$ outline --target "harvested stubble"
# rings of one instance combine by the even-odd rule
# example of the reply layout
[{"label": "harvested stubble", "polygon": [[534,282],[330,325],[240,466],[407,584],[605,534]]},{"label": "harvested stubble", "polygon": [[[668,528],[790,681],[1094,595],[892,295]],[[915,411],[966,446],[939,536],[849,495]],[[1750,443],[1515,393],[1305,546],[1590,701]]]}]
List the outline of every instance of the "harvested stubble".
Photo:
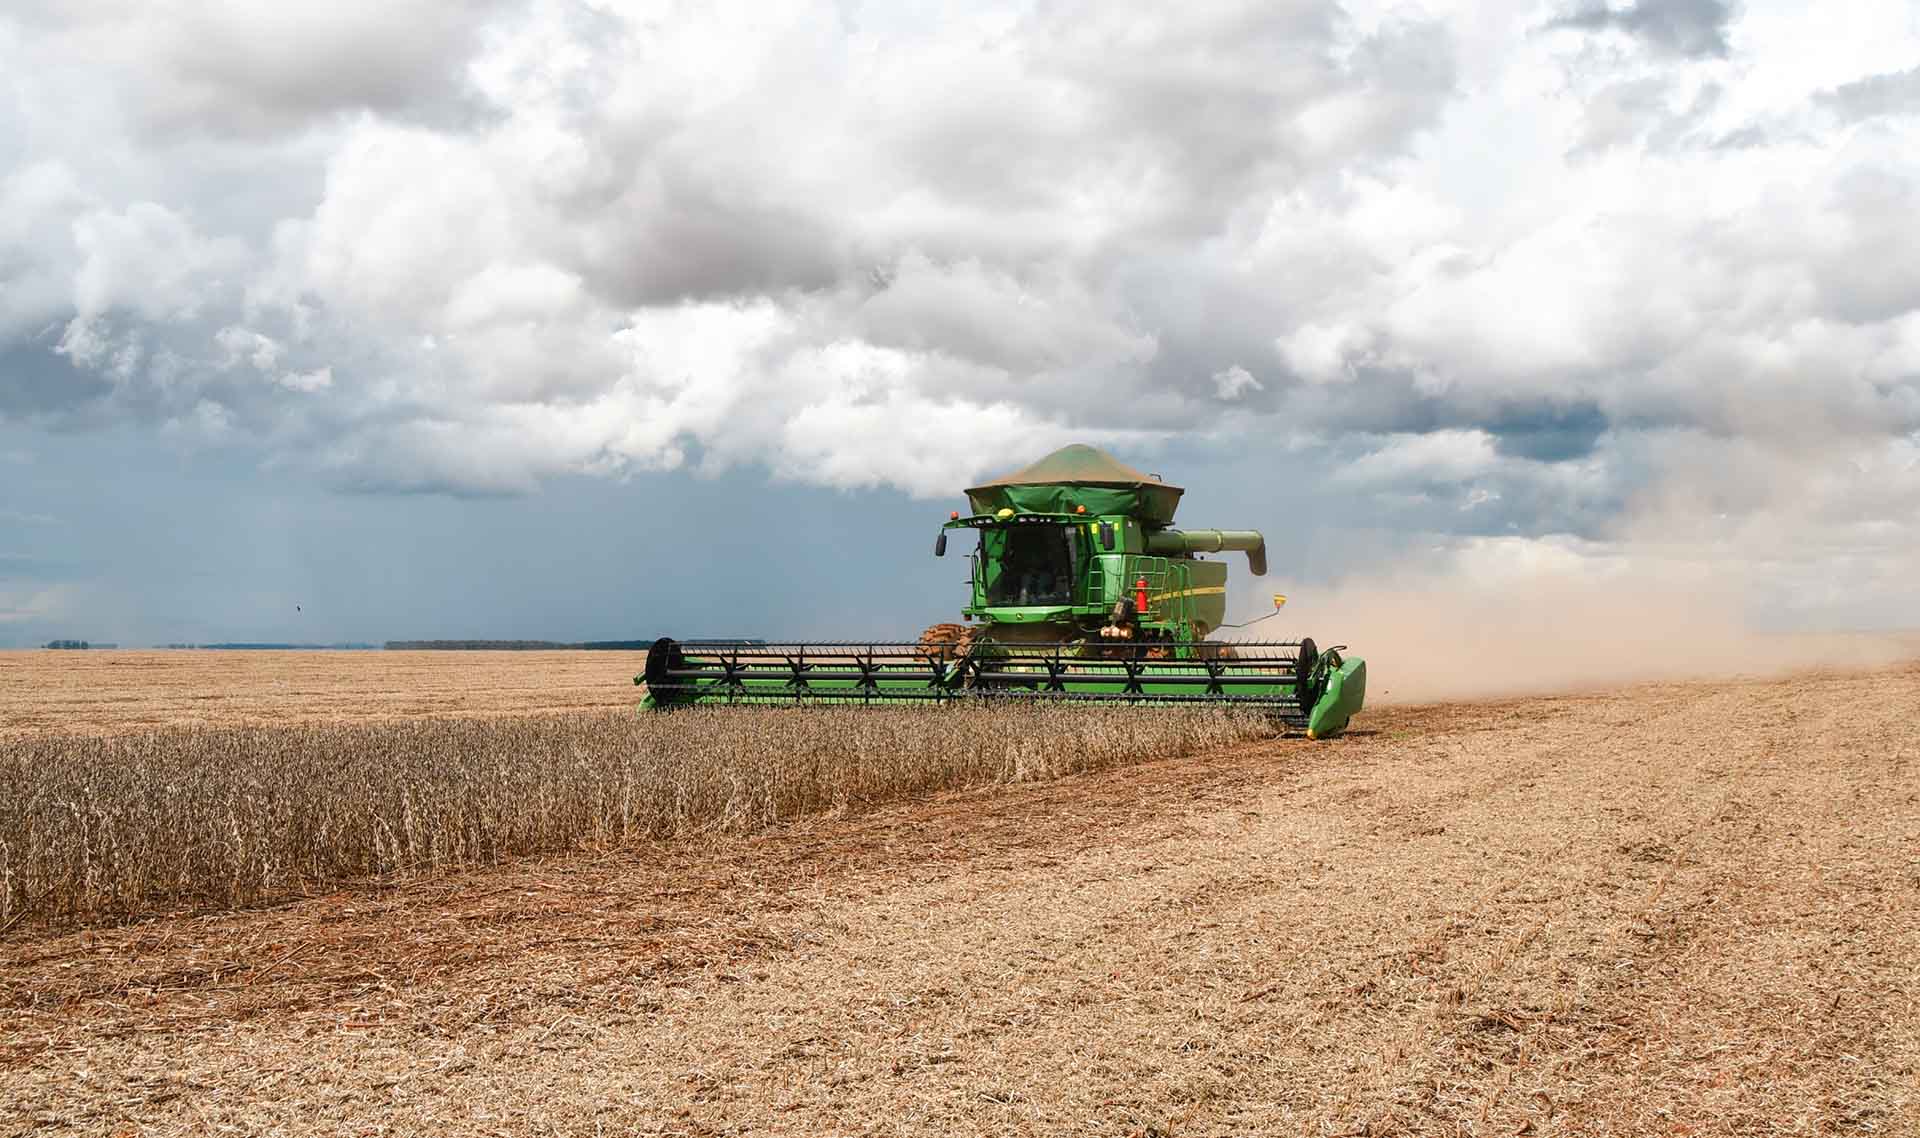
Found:
[{"label": "harvested stubble", "polygon": [[1050,777],[1179,755],[1271,733],[1270,720],[1244,711],[1060,707],[707,711],[641,718],[622,712],[482,720],[443,719],[231,729],[186,728],[110,737],[49,736],[14,741],[0,765],[0,930],[25,921],[52,926],[124,918],[163,908],[245,906],[359,878],[429,873],[530,854],[702,831],[742,832],[810,813],[843,811],[921,791]]}]

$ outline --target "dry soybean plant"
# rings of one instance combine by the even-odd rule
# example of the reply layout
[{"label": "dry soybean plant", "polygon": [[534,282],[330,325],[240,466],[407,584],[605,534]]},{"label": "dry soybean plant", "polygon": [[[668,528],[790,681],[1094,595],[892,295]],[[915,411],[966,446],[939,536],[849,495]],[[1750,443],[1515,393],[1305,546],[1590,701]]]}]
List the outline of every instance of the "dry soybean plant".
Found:
[{"label": "dry soybean plant", "polygon": [[742,832],[806,814],[850,810],[915,792],[1049,777],[1183,754],[1270,733],[1269,720],[1245,710],[1024,706],[986,709],[775,709],[694,711],[640,718],[626,712],[249,728],[175,729],[111,737],[39,736],[0,744],[0,931],[25,923],[54,926],[124,918],[164,908],[244,906],[359,878],[415,875],[531,854],[706,831]]}]

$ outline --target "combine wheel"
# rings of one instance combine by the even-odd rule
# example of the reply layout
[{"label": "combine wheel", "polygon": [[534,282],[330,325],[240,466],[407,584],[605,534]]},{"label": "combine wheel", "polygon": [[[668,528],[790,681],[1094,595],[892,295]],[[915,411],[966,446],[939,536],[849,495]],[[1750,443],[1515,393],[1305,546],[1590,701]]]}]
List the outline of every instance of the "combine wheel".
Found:
[{"label": "combine wheel", "polygon": [[1295,688],[1303,712],[1310,712],[1321,693],[1315,682],[1316,666],[1320,657],[1314,641],[1309,637],[1303,639],[1299,645],[1295,674]]}]

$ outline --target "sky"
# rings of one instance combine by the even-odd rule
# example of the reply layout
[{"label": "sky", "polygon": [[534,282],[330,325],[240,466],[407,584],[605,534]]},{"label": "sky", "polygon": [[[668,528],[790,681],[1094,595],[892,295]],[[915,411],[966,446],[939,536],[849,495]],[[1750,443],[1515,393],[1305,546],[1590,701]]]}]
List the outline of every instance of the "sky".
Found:
[{"label": "sky", "polygon": [[966,484],[1084,441],[1188,487],[1182,523],[1266,531],[1275,570],[1235,588],[1243,614],[1274,588],[1305,597],[1373,584],[1447,601],[1547,582],[1709,599],[1759,626],[1890,629],[1918,625],[1920,470],[1920,10],[1905,0],[1544,0],[1537,2],[860,3],[790,4],[305,0],[17,0],[0,13],[0,646],[69,637],[126,642],[694,635],[908,636],[961,605],[965,561],[930,557],[933,533]]}]

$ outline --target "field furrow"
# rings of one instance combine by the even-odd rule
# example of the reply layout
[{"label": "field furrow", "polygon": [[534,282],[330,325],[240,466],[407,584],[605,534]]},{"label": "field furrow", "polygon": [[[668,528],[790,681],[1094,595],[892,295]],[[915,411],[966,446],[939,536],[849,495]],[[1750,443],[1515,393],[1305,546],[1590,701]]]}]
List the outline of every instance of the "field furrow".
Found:
[{"label": "field furrow", "polygon": [[1322,744],[1280,738],[1050,780],[942,792],[861,812],[806,817],[757,833],[643,841],[385,886],[359,886],[273,908],[0,940],[0,1125],[23,1133],[874,1134],[1913,1134],[1920,1120],[1920,666],[1867,673],[1637,687],[1612,693],[1371,711],[1361,732]]}]

